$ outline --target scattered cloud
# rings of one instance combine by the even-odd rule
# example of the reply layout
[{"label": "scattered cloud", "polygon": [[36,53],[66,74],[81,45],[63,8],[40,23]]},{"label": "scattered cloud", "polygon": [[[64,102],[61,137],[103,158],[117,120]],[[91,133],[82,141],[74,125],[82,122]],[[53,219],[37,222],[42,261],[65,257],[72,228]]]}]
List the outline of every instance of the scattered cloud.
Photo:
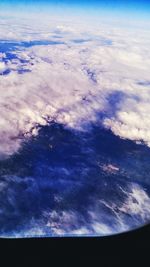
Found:
[{"label": "scattered cloud", "polygon": [[114,233],[126,232],[139,226],[139,222],[141,224],[147,223],[150,217],[150,212],[149,208],[150,204],[150,199],[143,187],[131,182],[129,189],[124,189],[120,187],[120,191],[126,196],[126,200],[121,202],[120,204],[117,203],[96,198],[90,207],[88,205],[86,208],[86,212],[82,213],[74,210],[62,210],[44,211],[40,219],[35,219],[33,218],[25,224],[16,230],[10,232],[5,232],[1,233],[1,237],[24,237],[57,236],[101,236],[110,235]]}]

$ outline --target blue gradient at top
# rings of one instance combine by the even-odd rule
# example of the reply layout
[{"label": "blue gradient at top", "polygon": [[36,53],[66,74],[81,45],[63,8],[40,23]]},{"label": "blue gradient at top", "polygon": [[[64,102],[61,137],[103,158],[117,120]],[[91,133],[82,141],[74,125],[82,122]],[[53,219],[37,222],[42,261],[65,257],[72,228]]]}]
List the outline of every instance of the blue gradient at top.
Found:
[{"label": "blue gradient at top", "polygon": [[86,11],[88,10],[96,12],[103,11],[113,12],[117,12],[121,14],[121,13],[127,16],[128,14],[137,13],[138,15],[139,16],[144,17],[145,14],[149,19],[150,17],[150,1],[148,0],[95,0],[21,0],[23,1],[17,0],[0,0],[0,9],[2,7],[6,9],[9,9],[9,7],[14,8],[22,6],[31,8],[32,9],[41,8],[46,10],[46,9],[54,7],[61,8],[65,8],[69,9]]},{"label": "blue gradient at top", "polygon": [[144,9],[142,10],[149,8],[150,10],[150,1],[148,0],[120,0],[122,1],[118,0],[20,0],[1,0],[0,3],[1,4],[11,4],[15,5],[17,4],[22,5],[20,4],[40,5],[38,4],[45,5],[56,5],[79,6],[93,6],[91,7],[97,6],[109,8],[135,8],[133,9],[139,8]]}]

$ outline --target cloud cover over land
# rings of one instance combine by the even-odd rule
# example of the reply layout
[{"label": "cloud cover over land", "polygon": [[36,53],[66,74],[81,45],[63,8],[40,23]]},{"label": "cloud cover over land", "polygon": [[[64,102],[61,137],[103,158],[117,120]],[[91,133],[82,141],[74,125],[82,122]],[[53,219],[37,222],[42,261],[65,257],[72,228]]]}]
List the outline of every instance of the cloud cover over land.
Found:
[{"label": "cloud cover over land", "polygon": [[150,99],[150,81],[149,77],[150,61],[150,35],[148,29],[128,28],[97,23],[96,27],[81,25],[78,23],[70,25],[64,22],[62,25],[52,22],[38,26],[33,24],[29,21],[17,21],[10,19],[1,19],[0,36],[1,36],[0,45],[1,49],[0,60],[0,88],[1,92],[0,107],[1,114],[0,123],[0,138],[2,145],[0,149],[1,155],[10,155],[18,150],[22,138],[28,135],[28,133],[37,134],[37,124],[44,125],[50,120],[54,119],[73,129],[86,130],[89,123],[94,122],[112,130],[113,133],[121,137],[136,141],[142,141],[150,147],[150,133],[149,129],[150,121],[150,109],[149,105]]},{"label": "cloud cover over land", "polygon": [[[93,136],[88,139],[86,135],[92,131],[92,124],[99,129],[110,129],[116,136],[136,142],[142,142],[150,148],[150,132],[149,128],[150,122],[150,80],[149,76],[150,62],[150,33],[148,27],[119,25],[115,23],[106,23],[98,21],[81,23],[77,21],[46,20],[38,22],[32,18],[27,20],[20,17],[0,17],[0,24],[0,152],[2,178],[0,188],[3,193],[1,202],[2,206],[1,211],[3,215],[1,225],[7,226],[4,219],[13,218],[22,222],[21,213],[24,217],[35,215],[34,204],[40,216],[24,222],[19,230],[9,233],[4,231],[4,236],[14,236],[63,235],[67,234],[76,235],[97,235],[110,234],[116,232],[125,231],[148,221],[150,217],[149,208],[150,204],[149,191],[145,189],[144,185],[139,185],[138,173],[144,177],[144,181],[149,189],[148,175],[144,173],[143,166],[149,172],[148,164],[149,148],[144,148],[148,151],[146,155],[139,148],[124,144],[124,150],[122,144],[117,145],[119,138],[110,142],[115,144],[120,154],[116,158],[110,155],[106,145],[102,155],[102,144],[94,150],[92,145],[88,147],[85,140],[92,140]],[[59,125],[63,125],[64,129],[69,130],[68,137],[72,132],[80,143],[79,148],[86,152],[83,157],[78,153],[79,169],[74,164],[72,168],[62,168],[62,157],[53,165],[49,156],[49,162],[39,156],[36,167],[35,153],[35,144],[31,137],[38,136],[42,126],[49,125],[53,120]],[[58,206],[66,199],[60,198],[66,184],[67,194],[72,196],[72,186],[75,190],[76,206],[81,205],[76,197],[87,188],[97,188],[98,192],[92,200],[85,197],[86,214],[72,208],[70,200],[70,208],[51,209],[51,204],[48,197],[50,192]],[[29,145],[28,151],[33,152],[31,160],[31,174],[29,156],[26,164],[21,165],[22,153],[26,153],[26,148],[19,153],[26,142],[30,141],[34,144]],[[128,157],[135,152],[138,167],[131,157],[132,167],[128,163]],[[12,155],[18,156],[19,168],[13,172],[16,158]],[[111,199],[102,198],[103,193],[107,193],[109,187]],[[94,170],[99,175],[96,182],[92,180]],[[68,152],[67,157],[75,158],[76,152]],[[109,180],[113,179],[112,188],[107,185],[107,175]],[[45,207],[48,211],[37,206],[37,199]],[[44,193],[46,204],[42,202],[44,185],[47,189]],[[98,158],[101,162],[105,154],[105,164],[98,165]],[[61,189],[58,195],[53,192],[56,183],[57,189]],[[121,160],[121,154],[128,146],[126,153]],[[45,147],[51,148],[48,139]],[[46,175],[42,176],[42,185],[41,182],[40,171]],[[122,176],[122,187],[118,185]],[[112,192],[115,192],[116,199],[114,201]],[[96,138],[93,145],[98,146]],[[7,169],[8,173],[3,174],[3,170]],[[106,143],[110,140],[106,138],[103,139]],[[116,201],[121,197],[120,204]],[[53,182],[53,176],[58,178]],[[139,161],[143,154],[143,161]],[[86,158],[90,162],[83,162]],[[111,225],[108,218],[112,218]],[[114,180],[113,175],[118,173]],[[127,181],[123,180],[124,174]],[[81,178],[76,181],[76,176]],[[116,159],[117,165],[113,165]],[[22,199],[19,198],[22,191]],[[33,202],[33,208],[29,207]],[[109,213],[104,214],[103,210]],[[68,147],[70,145],[67,138]]]}]

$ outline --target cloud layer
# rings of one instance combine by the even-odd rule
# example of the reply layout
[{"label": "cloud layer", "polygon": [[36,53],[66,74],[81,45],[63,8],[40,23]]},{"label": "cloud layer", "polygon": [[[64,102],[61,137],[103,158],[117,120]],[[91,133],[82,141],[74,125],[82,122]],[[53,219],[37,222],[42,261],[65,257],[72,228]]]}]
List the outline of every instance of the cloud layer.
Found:
[{"label": "cloud layer", "polygon": [[18,150],[21,140],[29,134],[37,134],[37,125],[44,125],[50,120],[55,120],[64,124],[68,127],[85,130],[87,125],[92,122],[96,122],[104,127],[111,129],[115,134],[121,137],[137,141],[142,141],[150,147],[150,134],[149,130],[150,118],[149,96],[150,84],[149,74],[150,64],[150,55],[149,48],[150,42],[149,31],[138,28],[124,28],[98,24],[95,28],[89,27],[89,31],[79,24],[67,25],[54,25],[54,23],[38,26],[26,21],[12,21],[1,19],[1,23],[0,34],[1,38],[0,45],[1,49],[0,60],[0,88],[1,92],[0,107],[1,114],[0,123],[0,137],[1,143],[0,154],[5,156],[10,155]]}]

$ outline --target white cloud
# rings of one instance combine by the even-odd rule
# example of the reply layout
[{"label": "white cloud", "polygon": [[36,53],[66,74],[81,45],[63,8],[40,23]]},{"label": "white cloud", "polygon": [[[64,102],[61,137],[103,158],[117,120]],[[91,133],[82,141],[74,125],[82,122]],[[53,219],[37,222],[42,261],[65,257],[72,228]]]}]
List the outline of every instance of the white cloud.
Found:
[{"label": "white cloud", "polygon": [[[49,45],[37,45],[29,47],[19,46],[20,47],[13,46],[13,55],[16,55],[16,59],[7,59],[5,50],[5,62],[7,61],[7,67],[10,71],[10,75],[0,75],[0,90],[1,94],[0,103],[0,110],[1,114],[0,123],[0,139],[1,143],[0,152],[1,156],[7,156],[17,151],[20,146],[22,139],[33,134],[37,134],[37,128],[33,129],[37,124],[44,125],[47,123],[45,118],[53,119],[65,125],[74,129],[85,130],[91,121],[102,125],[121,137],[137,141],[143,141],[150,147],[150,133],[149,129],[150,117],[150,109],[149,105],[150,99],[150,86],[149,82],[150,56],[149,48],[150,44],[150,37],[148,29],[117,27],[109,25],[98,24],[93,26],[82,26],[74,23],[68,26],[65,22],[61,24],[56,22],[47,23],[38,25],[34,22],[19,19],[13,20],[3,20],[3,28],[0,29],[1,40],[16,41],[56,40],[55,32],[64,42],[64,44]],[[0,72],[6,71],[6,63],[2,62],[0,64]],[[17,73],[21,69],[26,70],[31,72],[21,74]],[[103,119],[98,119],[97,114],[98,112],[103,114]],[[80,41],[81,38],[90,40],[85,42]],[[73,39],[79,39],[77,43],[72,42]],[[117,98],[121,93],[123,97]],[[111,39],[112,45],[109,42]]]},{"label": "white cloud", "polygon": [[125,192],[127,196],[127,199],[120,209],[119,209],[121,212],[128,213],[134,216],[136,215],[141,217],[143,221],[147,222],[148,220],[149,222],[150,209],[149,211],[150,203],[150,199],[147,193],[139,186],[135,184],[134,184],[131,189],[131,192]]},{"label": "white cloud", "polygon": [[7,68],[5,63],[4,62],[0,62],[0,74],[2,74]]}]

